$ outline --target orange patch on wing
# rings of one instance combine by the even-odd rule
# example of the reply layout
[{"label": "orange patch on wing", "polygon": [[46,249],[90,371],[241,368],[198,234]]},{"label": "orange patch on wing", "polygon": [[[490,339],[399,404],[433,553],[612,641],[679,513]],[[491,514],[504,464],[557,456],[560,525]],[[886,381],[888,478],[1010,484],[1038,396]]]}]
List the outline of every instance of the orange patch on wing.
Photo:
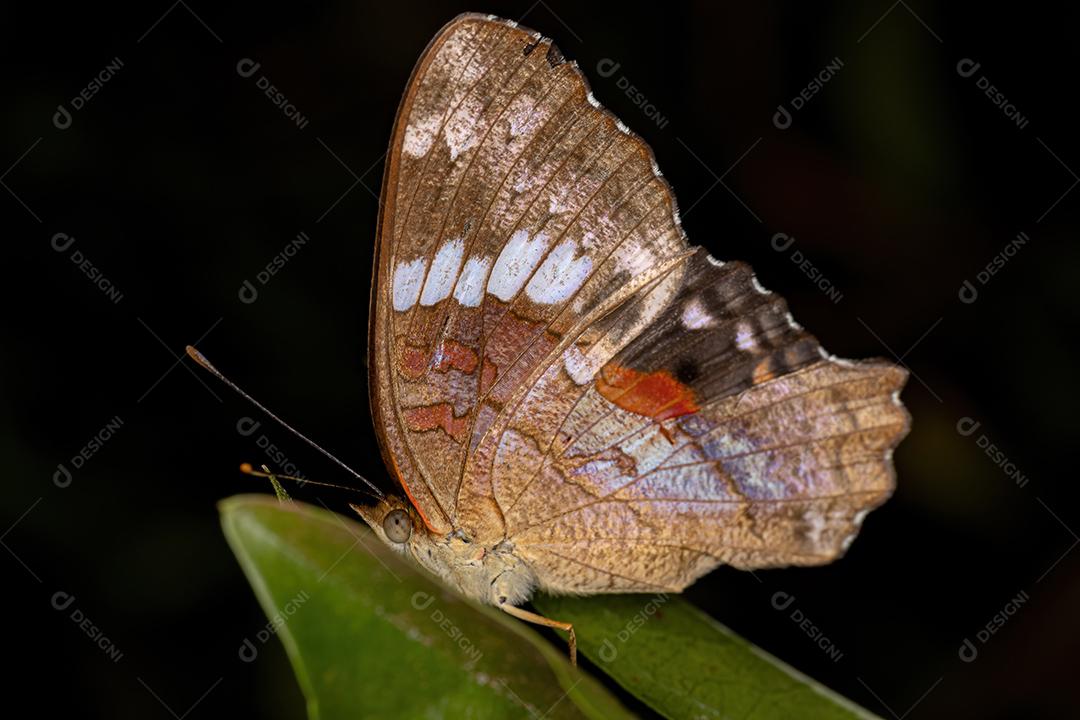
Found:
[{"label": "orange patch on wing", "polygon": [[763,383],[774,378],[776,375],[773,369],[772,357],[766,357],[759,363],[754,368],[752,376],[752,383],[755,385]]},{"label": "orange patch on wing", "polygon": [[473,373],[478,365],[478,358],[476,352],[467,346],[451,339],[447,339],[442,342],[441,353],[436,353],[436,362],[433,366],[434,370],[443,371],[452,368],[468,374]]},{"label": "orange patch on wing", "polygon": [[452,406],[448,403],[438,403],[432,405],[410,408],[403,410],[403,415],[409,429],[418,432],[440,429],[457,442],[462,443],[468,428],[468,416],[455,417]]},{"label": "orange patch on wing", "polygon": [[441,349],[433,354],[428,348],[409,345],[402,346],[400,358],[400,371],[407,379],[416,380],[424,376],[429,369],[446,373],[450,368],[469,374],[473,373],[478,365],[477,354],[469,347],[451,339],[447,339],[442,342]]},{"label": "orange patch on wing", "polygon": [[620,408],[661,421],[693,413],[699,410],[693,390],[678,380],[666,370],[661,370],[645,373],[615,364],[609,364],[602,369],[596,380],[596,388],[600,394]]},{"label": "orange patch on wing", "polygon": [[405,345],[401,348],[400,365],[400,370],[404,376],[410,379],[418,379],[424,375],[427,369],[428,359],[428,354],[425,349],[413,346]]}]

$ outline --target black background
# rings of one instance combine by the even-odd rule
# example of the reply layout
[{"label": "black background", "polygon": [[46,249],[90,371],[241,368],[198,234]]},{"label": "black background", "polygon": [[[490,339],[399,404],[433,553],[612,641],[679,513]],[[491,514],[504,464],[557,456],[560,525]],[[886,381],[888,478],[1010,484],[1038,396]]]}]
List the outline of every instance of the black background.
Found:
[{"label": "black background", "polygon": [[[900,484],[893,500],[870,516],[847,558],[826,568],[744,574],[720,568],[688,591],[692,601],[767,650],[884,717],[1074,717],[1080,715],[1074,660],[1080,652],[1080,553],[1072,551],[1080,521],[1075,502],[1077,266],[1077,178],[1075,13],[923,2],[711,4],[489,3],[485,5],[338,2],[319,9],[162,2],[120,7],[7,4],[0,12],[5,73],[2,218],[6,239],[2,433],[6,490],[0,500],[7,692],[47,715],[169,717],[169,709],[191,718],[238,714],[296,718],[304,707],[282,649],[270,642],[252,664],[239,662],[238,647],[266,623],[218,527],[215,500],[266,486],[234,471],[240,461],[269,461],[235,423],[254,411],[177,356],[192,341],[259,398],[367,475],[386,485],[366,401],[365,339],[372,248],[383,154],[408,72],[432,35],[459,11],[492,11],[544,32],[584,69],[598,98],[651,144],[679,199],[688,236],[721,258],[750,260],[763,284],[787,297],[797,319],[838,356],[900,356],[914,373],[903,398],[914,416],[913,432],[896,453]],[[262,429],[307,476],[334,482],[350,479],[266,422]],[[301,130],[235,68],[250,57],[309,122]],[[311,239],[246,305],[237,292],[302,230]],[[49,599],[65,592],[123,654],[114,663]],[[843,66],[781,131],[771,119],[835,57]],[[52,117],[116,57],[123,66],[61,131]],[[123,425],[62,488],[52,478],[115,416]],[[836,662],[770,600],[782,591],[842,653]],[[1031,239],[984,285],[975,276],[1021,231]],[[76,249],[123,294],[115,304],[70,261]],[[835,304],[791,260],[797,249],[843,294]],[[983,75],[1029,120],[1019,128],[976,85]],[[1028,598],[984,644],[975,635],[1017,596]],[[348,495],[307,487],[298,496],[344,510]],[[665,121],[660,124],[620,89],[620,77],[639,89]],[[1012,463],[1003,469],[977,445],[984,434]],[[957,298],[965,278],[979,288],[974,304]],[[778,231],[797,238],[785,253],[770,247]],[[956,72],[964,57],[982,64],[969,79]],[[50,246],[56,232],[76,238],[64,253]],[[966,637],[979,649],[972,663],[957,654]],[[970,437],[956,431],[962,417],[982,423]],[[620,63],[611,78],[596,73],[604,58]],[[1021,488],[1006,471],[1014,467],[1029,479]]]}]

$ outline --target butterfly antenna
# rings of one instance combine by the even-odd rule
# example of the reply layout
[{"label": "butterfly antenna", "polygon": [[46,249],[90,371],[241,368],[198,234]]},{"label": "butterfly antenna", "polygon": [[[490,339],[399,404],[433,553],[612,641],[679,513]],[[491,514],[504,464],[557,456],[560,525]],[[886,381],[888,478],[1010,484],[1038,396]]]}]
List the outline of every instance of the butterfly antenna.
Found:
[{"label": "butterfly antenna", "polygon": [[[383,498],[383,493],[371,482],[327,451],[281,419],[256,400],[236,384],[225,376],[197,349],[189,345],[186,349],[187,354],[198,364],[257,408],[280,425],[366,485],[379,498]],[[316,483],[314,484],[330,485],[326,483]]]}]

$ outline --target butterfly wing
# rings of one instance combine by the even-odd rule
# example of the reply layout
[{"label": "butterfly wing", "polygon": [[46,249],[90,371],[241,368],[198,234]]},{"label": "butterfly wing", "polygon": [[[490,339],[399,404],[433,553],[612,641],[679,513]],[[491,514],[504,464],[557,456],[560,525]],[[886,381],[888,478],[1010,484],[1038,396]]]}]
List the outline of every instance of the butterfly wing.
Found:
[{"label": "butterfly wing", "polygon": [[884,500],[893,488],[891,451],[907,431],[908,416],[895,399],[906,374],[888,363],[851,363],[832,359],[791,319],[781,298],[761,290],[745,264],[720,264],[685,242],[672,196],[646,145],[594,101],[581,75],[547,40],[503,20],[469,15],[454,20],[434,39],[415,70],[396,122],[384,184],[370,340],[373,404],[386,458],[432,531],[460,528],[481,541],[509,538],[547,589],[579,592],[678,589],[721,562],[745,567],[826,562],[839,554],[867,511]]},{"label": "butterfly wing", "polygon": [[621,592],[681,589],[720,563],[746,568],[827,563],[843,553],[866,513],[889,497],[895,483],[890,453],[908,429],[909,418],[897,399],[907,372],[886,362],[847,362],[827,356],[814,339],[792,322],[782,299],[760,289],[748,267],[741,263],[718,264],[701,251],[687,262],[676,293],[647,327],[627,342],[607,342],[621,315],[634,315],[634,305],[648,302],[648,289],[615,313],[605,328],[590,328],[589,348],[605,347],[595,362],[601,366],[590,378],[573,376],[581,348],[565,351],[501,421],[488,466],[473,468],[479,493],[491,491],[502,511],[508,538],[536,571],[542,588],[566,592]]},{"label": "butterfly wing", "polygon": [[[685,255],[688,249],[675,219],[672,196],[655,171],[650,151],[596,104],[577,69],[561,57],[548,40],[505,21],[467,14],[454,20],[436,36],[418,64],[398,113],[384,180],[372,318],[369,334],[373,408],[387,461],[432,529],[443,533],[463,523],[459,499],[467,461],[516,392],[529,385],[539,367],[591,323]],[[469,509],[478,535],[497,513],[490,497]]]}]

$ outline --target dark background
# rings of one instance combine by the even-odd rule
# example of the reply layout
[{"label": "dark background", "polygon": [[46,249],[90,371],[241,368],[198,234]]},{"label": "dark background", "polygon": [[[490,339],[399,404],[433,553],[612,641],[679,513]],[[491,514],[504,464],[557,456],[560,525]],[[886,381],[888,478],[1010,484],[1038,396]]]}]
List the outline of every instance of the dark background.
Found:
[{"label": "dark background", "polygon": [[[365,332],[381,162],[401,93],[416,59],[437,29],[462,10],[492,11],[544,32],[584,69],[598,98],[651,144],[680,201],[687,235],[721,258],[750,260],[764,285],[786,296],[798,320],[840,357],[901,356],[914,374],[903,396],[915,419],[912,433],[895,454],[900,483],[894,499],[871,515],[847,557],[827,568],[744,573],[719,569],[689,590],[691,600],[760,646],[884,717],[1077,717],[1080,709],[1075,663],[1080,650],[1076,444],[1077,206],[1076,13],[926,2],[623,4],[545,2],[466,4],[337,3],[320,10],[164,2],[122,7],[5,4],[0,16],[5,82],[0,216],[6,239],[2,433],[6,493],[0,498],[7,694],[33,697],[39,714],[121,717],[299,716],[304,706],[279,643],[268,643],[253,664],[238,660],[239,645],[266,622],[219,530],[215,500],[268,487],[234,471],[239,461],[272,462],[235,424],[254,411],[177,356],[192,341],[244,386],[353,466],[385,485],[366,400]],[[265,421],[261,429],[306,476],[346,484],[349,478]],[[771,120],[835,57],[843,65],[782,131]],[[52,119],[116,57],[123,65],[63,130]],[[309,122],[299,129],[254,84],[266,74]],[[264,286],[255,276],[302,230],[311,240]],[[70,620],[81,609],[123,654],[115,663]],[[115,303],[70,261],[76,249],[123,294]],[[1020,128],[976,86],[985,75],[1028,121]],[[983,285],[975,276],[1021,232],[1030,239]],[[114,417],[122,425],[79,470],[70,461]],[[843,654],[834,661],[790,618],[799,609]],[[843,295],[836,303],[791,261],[796,249]],[[309,487],[295,494],[344,510],[348,495]],[[665,121],[659,124],[620,89],[620,78],[639,89]],[[976,634],[1008,607],[1016,610],[984,644]],[[255,77],[237,75],[242,57],[262,63]],[[237,298],[245,278],[259,289],[254,304]],[[797,239],[784,253],[770,247],[778,231]],[[966,278],[979,290],[972,304],[957,296]],[[63,613],[50,604],[58,591],[76,598]],[[785,612],[770,603],[778,591],[797,598]],[[956,71],[964,57],[982,64],[970,78]],[[56,232],[76,239],[63,253],[50,245]],[[978,443],[993,442],[1010,465],[984,454]],[[60,462],[73,471],[66,488],[53,481]],[[966,637],[979,651],[971,663],[958,655]],[[963,417],[982,424],[967,437],[956,430]],[[596,71],[604,58],[621,65],[609,78]]]}]

